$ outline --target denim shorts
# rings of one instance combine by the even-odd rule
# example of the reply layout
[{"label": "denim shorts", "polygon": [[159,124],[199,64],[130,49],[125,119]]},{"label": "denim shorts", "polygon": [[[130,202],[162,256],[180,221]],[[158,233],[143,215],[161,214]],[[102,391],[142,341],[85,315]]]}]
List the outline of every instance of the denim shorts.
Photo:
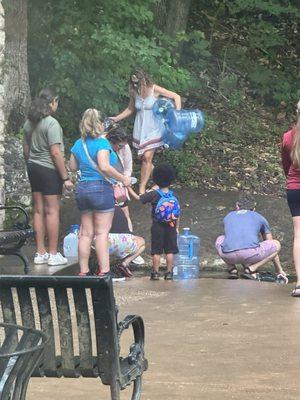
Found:
[{"label": "denim shorts", "polygon": [[77,206],[81,212],[113,212],[115,205],[114,195],[112,186],[109,182],[100,180],[94,180],[92,181],[83,181],[78,184],[75,195],[76,199]]}]

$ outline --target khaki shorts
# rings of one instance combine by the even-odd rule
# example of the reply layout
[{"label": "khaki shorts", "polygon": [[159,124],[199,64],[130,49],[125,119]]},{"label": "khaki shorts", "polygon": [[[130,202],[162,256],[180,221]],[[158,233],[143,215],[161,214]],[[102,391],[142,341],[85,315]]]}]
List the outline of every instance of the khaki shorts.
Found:
[{"label": "khaki shorts", "polygon": [[234,264],[252,265],[257,263],[265,259],[271,255],[277,252],[277,248],[275,242],[272,240],[267,240],[260,242],[259,246],[254,248],[245,249],[237,250],[230,252],[226,253],[222,251],[222,245],[224,241],[225,237],[223,236],[219,236],[216,241],[215,246],[220,256],[227,264],[236,265]]}]

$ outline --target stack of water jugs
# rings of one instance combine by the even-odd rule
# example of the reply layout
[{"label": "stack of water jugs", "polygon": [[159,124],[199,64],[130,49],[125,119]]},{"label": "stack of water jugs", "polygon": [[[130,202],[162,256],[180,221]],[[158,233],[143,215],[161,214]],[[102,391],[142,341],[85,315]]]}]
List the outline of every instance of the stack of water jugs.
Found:
[{"label": "stack of water jugs", "polygon": [[77,224],[72,224],[69,232],[65,237],[63,243],[63,249],[65,257],[69,260],[70,260],[74,261],[78,259],[78,242],[79,238],[78,237],[80,226]]},{"label": "stack of water jugs", "polygon": [[192,235],[189,228],[184,228],[182,233],[178,237],[178,243],[179,253],[175,256],[173,274],[174,279],[180,280],[185,279],[192,279],[199,278],[200,274],[200,239],[198,236]]}]

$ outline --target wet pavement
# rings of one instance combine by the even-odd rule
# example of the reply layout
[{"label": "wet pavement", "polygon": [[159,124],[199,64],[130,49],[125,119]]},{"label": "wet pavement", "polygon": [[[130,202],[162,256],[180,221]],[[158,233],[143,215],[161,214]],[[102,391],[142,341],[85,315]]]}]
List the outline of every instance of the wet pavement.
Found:
[{"label": "wet pavement", "polygon": [[[139,314],[144,318],[146,329],[146,354],[149,361],[149,369],[144,375],[143,400],[231,400],[296,400],[300,397],[299,358],[300,300],[289,296],[294,284],[282,285],[241,280],[213,279],[226,277],[224,266],[219,262],[214,247],[214,240],[222,230],[222,219],[233,207],[237,196],[236,192],[201,192],[197,190],[180,191],[179,195],[183,212],[181,226],[189,226],[201,239],[202,280],[171,282],[151,282],[148,277],[137,278],[129,281],[114,283],[115,293],[122,318],[127,314]],[[32,400],[39,398],[46,400],[61,399],[65,400],[110,399],[109,390],[96,379],[43,379],[33,378],[30,382],[27,399]],[[258,211],[267,217],[273,229],[274,236],[282,242],[281,258],[286,268],[292,273],[292,235],[291,220],[285,199],[257,195]],[[144,236],[149,244],[150,208],[131,202],[130,207],[136,234]],[[79,222],[79,216],[73,199],[65,199],[62,211],[61,239],[72,223]],[[78,265],[72,262],[67,267],[32,266],[31,273],[39,275],[72,275],[77,273]],[[24,270],[16,257],[2,257],[0,261],[0,274],[22,274]],[[34,248],[33,243],[24,249],[27,255],[32,259]],[[122,393],[122,400],[130,399],[130,389]],[[136,276],[143,275],[143,267],[134,272]],[[149,245],[146,251],[149,255]]]},{"label": "wet pavement", "polygon": [[[142,400],[265,400],[297,400],[300,395],[299,333],[300,325],[300,300],[290,297],[291,285],[281,285],[241,280],[233,281],[221,279],[202,279],[190,281],[172,282],[161,281],[152,283],[147,277],[113,284],[120,311],[120,317],[130,314],[140,314],[145,321],[146,333],[146,355],[149,361],[149,369],[144,375]],[[33,378],[30,382],[27,399],[32,400],[39,398],[46,400],[62,399],[67,400],[88,400],[110,399],[108,390],[96,379],[49,379]],[[130,388],[122,392],[122,399],[129,399]]]}]

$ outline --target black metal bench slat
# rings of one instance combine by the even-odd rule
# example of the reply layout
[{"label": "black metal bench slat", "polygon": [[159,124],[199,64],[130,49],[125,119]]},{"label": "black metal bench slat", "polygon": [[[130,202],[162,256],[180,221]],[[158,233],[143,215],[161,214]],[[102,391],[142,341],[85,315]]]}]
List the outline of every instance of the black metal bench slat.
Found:
[{"label": "black metal bench slat", "polygon": [[56,362],[55,345],[54,335],[53,320],[52,312],[51,308],[48,288],[44,287],[36,287],[36,295],[39,313],[41,326],[42,331],[50,338],[47,344],[43,353],[41,366],[39,372],[35,371],[35,375],[43,374],[42,375],[57,377],[62,375],[61,369],[59,370]]},{"label": "black metal bench slat", "polygon": [[23,240],[29,237],[34,237],[34,232],[32,228],[27,228],[29,229],[19,230],[15,229],[0,231],[0,235],[1,247],[3,244],[10,243],[18,239]]},{"label": "black metal bench slat", "polygon": [[[14,305],[12,292],[11,288],[5,287],[0,290],[0,298],[2,310],[3,318],[4,322],[15,324],[16,324],[16,317]],[[11,344],[12,346],[16,346],[18,342],[17,332],[13,332],[15,333],[10,337]]]},{"label": "black metal bench slat", "polygon": [[54,289],[57,310],[59,331],[62,362],[62,372],[63,376],[68,377],[75,377],[80,376],[80,373],[75,371],[74,354],[73,342],[72,329],[70,309],[69,304],[67,290],[66,288],[58,288],[58,287]]},{"label": "black metal bench slat", "polygon": [[[111,374],[112,371],[116,371],[119,377],[120,373],[120,366],[116,361],[119,357],[119,352],[117,332],[114,326],[117,323],[116,318],[116,309],[115,300],[111,290],[110,291],[106,285],[105,290],[92,291],[92,296],[94,308],[94,314],[96,330],[96,339],[98,351],[98,365],[100,365],[99,372],[103,383],[110,384],[114,378]],[[112,368],[107,368],[107,366],[112,366]]]},{"label": "black metal bench slat", "polygon": [[91,329],[90,318],[87,301],[85,288],[73,288],[73,296],[75,305],[77,326],[79,346],[79,356],[80,362],[79,362],[81,374],[85,377],[98,376],[97,365],[97,360],[95,363],[95,358],[92,353],[92,346]]},{"label": "black metal bench slat", "polygon": [[19,302],[22,306],[20,308],[22,320],[22,325],[27,327],[34,328],[35,328],[35,320],[32,303],[30,292],[30,288],[26,288],[18,287],[17,290]]}]

